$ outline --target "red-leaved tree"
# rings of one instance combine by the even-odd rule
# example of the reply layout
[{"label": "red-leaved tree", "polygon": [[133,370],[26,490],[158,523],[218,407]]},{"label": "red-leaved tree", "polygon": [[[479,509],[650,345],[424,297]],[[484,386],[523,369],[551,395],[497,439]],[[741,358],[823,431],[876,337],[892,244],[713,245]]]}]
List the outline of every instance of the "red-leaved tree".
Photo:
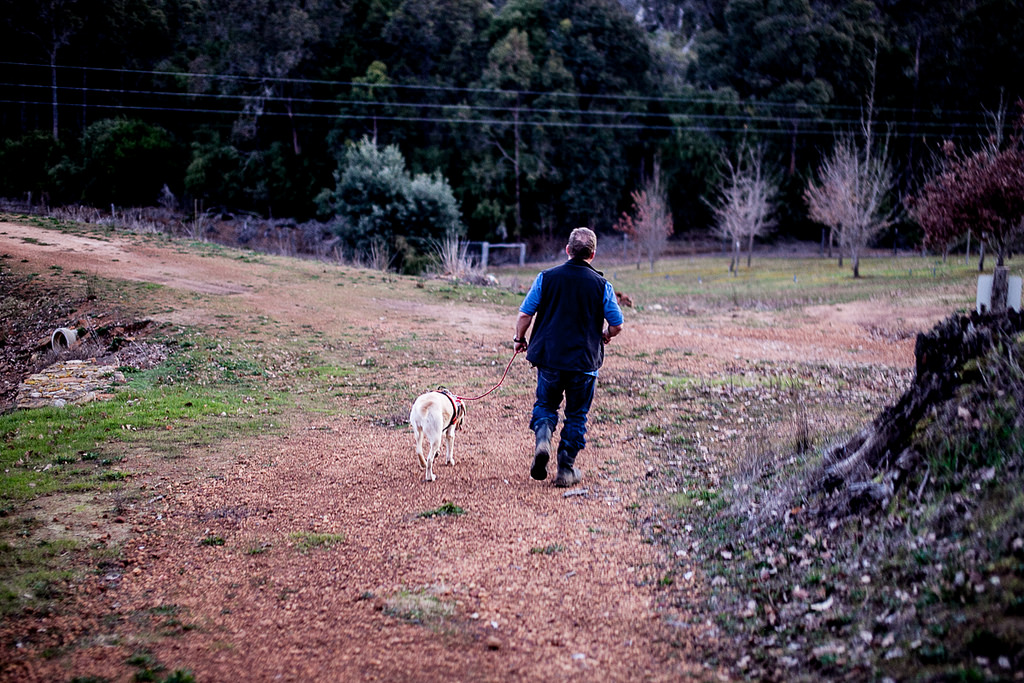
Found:
[{"label": "red-leaved tree", "polygon": [[1024,145],[1022,141],[1022,125],[1024,121],[1024,103],[1020,104],[1023,113],[1014,134],[1003,149],[986,148],[971,154],[962,154],[949,141],[943,146],[949,163],[944,170],[926,184],[910,204],[911,211],[924,232],[926,246],[940,250],[964,236],[969,230],[981,236],[987,246],[997,254],[997,266],[1003,266],[1007,255],[1024,230]]},{"label": "red-leaved tree", "polygon": [[640,255],[645,254],[649,261],[650,271],[654,273],[654,263],[665,247],[669,236],[674,232],[673,220],[665,193],[661,189],[659,178],[659,166],[655,164],[652,180],[647,182],[642,190],[632,191],[631,196],[633,200],[632,214],[626,212],[614,226],[616,230],[624,233],[638,245],[638,269]]}]

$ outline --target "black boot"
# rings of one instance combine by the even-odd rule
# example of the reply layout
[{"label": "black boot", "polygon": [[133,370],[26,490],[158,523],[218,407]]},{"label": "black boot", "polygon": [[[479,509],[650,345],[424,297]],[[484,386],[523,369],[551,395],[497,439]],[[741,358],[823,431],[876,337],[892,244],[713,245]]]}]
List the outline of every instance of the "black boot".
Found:
[{"label": "black boot", "polygon": [[531,478],[541,481],[547,478],[547,467],[550,457],[552,430],[551,425],[545,422],[538,425],[536,431],[536,441],[534,458],[530,473]]},{"label": "black boot", "polygon": [[554,485],[557,487],[564,488],[573,486],[580,482],[582,478],[582,474],[574,466],[576,453],[560,449],[557,454],[558,470]]}]

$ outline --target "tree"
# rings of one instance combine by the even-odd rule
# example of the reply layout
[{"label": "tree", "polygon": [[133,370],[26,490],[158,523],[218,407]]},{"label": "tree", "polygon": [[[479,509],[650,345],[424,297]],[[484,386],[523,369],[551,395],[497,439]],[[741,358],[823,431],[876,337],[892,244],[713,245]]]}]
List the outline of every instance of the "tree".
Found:
[{"label": "tree", "polygon": [[737,163],[726,160],[727,169],[722,187],[719,188],[717,201],[712,206],[716,234],[730,241],[733,255],[730,265],[730,273],[738,271],[741,243],[747,241],[747,267],[751,265],[753,240],[775,225],[772,215],[772,205],[778,193],[777,186],[764,170],[763,152],[760,148],[756,151],[743,144],[739,149]]},{"label": "tree", "polygon": [[811,180],[805,192],[810,218],[829,227],[837,235],[840,248],[848,250],[853,264],[853,276],[859,277],[860,254],[881,231],[892,222],[886,201],[893,182],[892,170],[884,154],[876,155],[869,143],[862,146],[850,135],[837,140],[831,155],[824,160],[818,170],[818,181]]},{"label": "tree", "polygon": [[636,242],[638,251],[638,268],[640,255],[645,253],[649,262],[650,272],[654,273],[654,263],[664,250],[668,238],[674,231],[672,216],[668,206],[667,198],[661,188],[659,164],[655,163],[651,179],[644,186],[643,190],[636,190],[631,193],[632,201],[632,215],[624,213],[614,227],[618,231],[622,232]]},{"label": "tree", "polygon": [[[301,72],[301,67],[312,59],[312,49],[321,36],[321,25],[329,25],[333,9],[327,0],[308,0],[302,3],[277,3],[270,0],[209,0],[202,21],[190,27],[196,48],[189,51],[188,70],[197,76],[189,80],[193,92],[213,91],[219,94],[240,97],[242,108],[234,127],[234,134],[241,140],[253,140],[259,131],[260,121],[269,108],[281,107],[289,123],[290,143],[296,156],[302,149],[294,108],[294,99],[302,93],[297,89],[305,87],[293,78]],[[205,74],[216,74],[217,78],[207,78]]]},{"label": "tree", "polygon": [[868,81],[872,45],[877,44],[881,29],[877,12],[868,0],[842,0],[834,2],[812,2],[808,0],[729,0],[723,3],[713,26],[703,33],[696,46],[698,56],[692,71],[695,84],[713,88],[730,88],[755,107],[757,116],[768,117],[789,135],[778,138],[780,147],[788,144],[787,174],[791,176],[797,173],[805,154],[802,130],[825,118],[835,104],[850,104]]},{"label": "tree", "polygon": [[79,175],[83,180],[83,200],[101,206],[111,203],[134,206],[155,204],[162,188],[171,179],[180,178],[183,170],[173,138],[166,129],[133,119],[105,119],[90,125],[82,136],[82,164]]},{"label": "tree", "polygon": [[[630,95],[648,92],[652,61],[642,31],[614,0],[513,0],[502,5],[488,32],[491,47],[487,78],[502,84],[500,91],[476,92],[471,116],[481,123],[469,134],[472,150],[464,185],[475,218],[502,217],[511,233],[519,222],[524,233],[548,233],[566,225],[612,226],[644,150],[635,116],[647,105],[629,99]],[[518,135],[519,200],[516,196],[515,153]]]},{"label": "tree", "polygon": [[860,141],[851,135],[843,136],[836,142],[831,156],[824,160],[818,172],[818,184],[811,180],[805,192],[810,218],[838,233],[840,248],[849,250],[853,264],[853,277],[858,278],[861,251],[885,228],[891,224],[892,211],[887,205],[887,197],[893,186],[893,171],[889,161],[887,141],[880,149],[876,149],[873,125],[876,58],[871,63],[872,78],[865,112],[862,118]]},{"label": "tree", "polygon": [[515,220],[513,234],[518,240],[522,235],[522,163],[523,137],[520,119],[522,91],[528,91],[537,69],[529,49],[527,33],[517,28],[512,28],[506,37],[496,43],[488,55],[488,65],[483,74],[482,85],[487,88],[502,91],[511,91],[507,95],[502,93],[503,104],[511,109],[512,121],[511,130],[512,140],[506,144],[502,138],[500,127],[488,127],[487,131],[494,146],[499,152],[499,166],[511,165],[514,187],[514,210]]},{"label": "tree", "polygon": [[78,0],[45,0],[37,5],[36,23],[27,31],[36,38],[42,46],[47,56],[51,77],[52,123],[52,136],[54,140],[59,140],[58,87],[57,78],[58,52],[70,43],[71,37],[79,31],[83,23],[82,16],[76,12]]},{"label": "tree", "polygon": [[0,145],[0,188],[10,196],[27,194],[41,200],[55,190],[49,173],[59,162],[64,150],[63,144],[44,131],[36,131],[20,137],[6,140]]},{"label": "tree", "polygon": [[334,216],[334,230],[356,253],[368,253],[383,244],[392,251],[407,246],[407,253],[403,254],[406,270],[414,270],[415,257],[429,251],[435,241],[447,235],[464,233],[459,208],[448,182],[438,173],[412,175],[406,170],[405,159],[395,145],[380,148],[376,141],[365,137],[345,151],[335,175],[335,189],[322,191],[317,197],[322,213]]},{"label": "tree", "polygon": [[1024,147],[1021,134],[1024,123],[1023,115],[1017,130],[1003,149],[988,146],[969,155],[958,152],[952,142],[945,142],[944,149],[949,160],[948,167],[925,185],[911,203],[912,212],[924,231],[927,246],[940,247],[962,237],[969,230],[979,235],[986,245],[997,254],[997,266],[1002,267],[1009,251],[1024,230]]}]

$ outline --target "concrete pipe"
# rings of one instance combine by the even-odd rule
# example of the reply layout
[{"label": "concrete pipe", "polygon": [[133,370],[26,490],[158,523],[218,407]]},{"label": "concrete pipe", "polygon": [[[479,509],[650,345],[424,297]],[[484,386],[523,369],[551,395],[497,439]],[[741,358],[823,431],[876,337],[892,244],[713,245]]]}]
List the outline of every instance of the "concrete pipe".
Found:
[{"label": "concrete pipe", "polygon": [[66,328],[58,328],[52,333],[51,340],[51,347],[53,351],[58,352],[68,349],[77,341],[78,335],[77,330]]}]

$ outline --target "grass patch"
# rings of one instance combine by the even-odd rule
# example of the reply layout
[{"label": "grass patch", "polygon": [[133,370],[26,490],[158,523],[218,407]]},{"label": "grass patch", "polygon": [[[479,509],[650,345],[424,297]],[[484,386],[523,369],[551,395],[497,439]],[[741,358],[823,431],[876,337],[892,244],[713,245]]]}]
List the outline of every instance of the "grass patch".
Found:
[{"label": "grass patch", "polygon": [[537,554],[548,555],[548,556],[563,552],[565,548],[563,545],[556,543],[541,547],[532,547],[530,550],[530,554]]},{"label": "grass patch", "polygon": [[455,613],[455,604],[451,601],[443,600],[428,589],[423,589],[415,591],[402,590],[385,600],[384,609],[385,613],[411,623],[435,627],[439,626],[453,617]]},{"label": "grass patch", "polygon": [[[729,272],[729,257],[714,256],[659,258],[654,274],[645,268],[637,270],[634,262],[615,263],[606,252],[600,266],[616,291],[628,293],[639,311],[655,304],[661,306],[663,315],[735,308],[756,311],[787,311],[801,306],[839,304],[857,300],[913,299],[920,293],[931,298],[944,295],[961,299],[966,286],[973,292],[977,276],[977,267],[952,258],[944,264],[933,258],[878,256],[863,257],[860,264],[862,277],[854,279],[848,263],[841,268],[833,258],[755,256],[750,267],[741,267],[735,276]],[[502,269],[502,278],[530,282],[545,264],[532,264],[523,268],[507,267]],[[446,293],[451,298],[471,297],[460,287]]]},{"label": "grass patch", "polygon": [[294,532],[289,535],[296,547],[304,554],[316,549],[327,549],[335,545],[341,544],[346,542],[346,538],[344,534],[323,533],[309,532]]},{"label": "grass patch", "polygon": [[73,554],[79,547],[79,543],[70,539],[49,540],[40,541],[25,545],[0,542],[0,615],[6,616],[18,613],[27,608],[45,610],[49,604],[63,595],[69,585],[79,574],[73,562]]},{"label": "grass patch", "polygon": [[0,483],[0,508],[55,491],[100,489],[104,484],[123,482],[131,473],[108,468],[120,458],[119,453],[136,443],[145,443],[148,448],[169,457],[176,456],[186,447],[212,443],[223,438],[266,433],[267,423],[258,414],[280,404],[280,398],[266,391],[259,366],[251,360],[237,357],[230,348],[201,339],[181,342],[179,352],[154,369],[128,374],[128,386],[119,390],[112,401],[59,408],[43,408],[0,415],[0,465],[6,472]]},{"label": "grass patch", "polygon": [[441,516],[457,516],[465,514],[465,510],[459,506],[451,502],[446,502],[437,508],[419,513],[416,517],[425,518],[431,518]]}]

